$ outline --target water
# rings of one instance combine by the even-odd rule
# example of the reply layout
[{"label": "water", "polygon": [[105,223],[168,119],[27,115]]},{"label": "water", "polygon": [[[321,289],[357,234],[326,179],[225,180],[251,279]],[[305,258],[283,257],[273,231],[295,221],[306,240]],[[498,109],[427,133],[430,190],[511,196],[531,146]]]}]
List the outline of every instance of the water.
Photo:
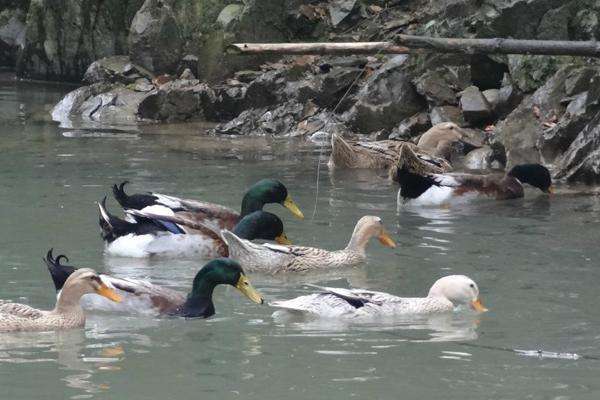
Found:
[{"label": "water", "polygon": [[[140,260],[103,257],[95,205],[116,181],[131,180],[131,191],[152,190],[213,201],[238,208],[244,189],[262,177],[275,177],[285,182],[308,219],[299,222],[277,204],[266,207],[282,218],[291,241],[334,249],[344,246],[357,219],[367,213],[381,216],[399,245],[394,251],[372,242],[367,266],[335,273],[278,276],[250,275],[253,284],[270,300],[288,298],[310,292],[307,283],[371,288],[405,296],[423,296],[437,277],[453,273],[467,274],[479,283],[489,313],[478,316],[462,314],[431,318],[409,318],[363,324],[273,317],[270,307],[251,304],[232,288],[219,288],[214,295],[218,315],[209,320],[187,320],[94,313],[89,315],[85,329],[54,333],[3,334],[0,338],[0,385],[4,398],[138,399],[157,398],[247,399],[366,399],[597,399],[600,395],[600,360],[572,355],[599,356],[600,310],[597,306],[597,284],[600,280],[598,245],[600,200],[597,196],[573,194],[566,189],[551,199],[532,191],[523,201],[483,202],[450,210],[395,211],[396,187],[370,173],[321,171],[316,217],[311,218],[315,200],[318,147],[301,141],[263,139],[235,140],[189,135],[201,131],[201,125],[157,127],[85,130],[61,129],[47,120],[48,107],[70,88],[2,82],[0,86],[0,211],[0,297],[50,309],[55,300],[53,287],[41,259],[49,247],[68,255],[73,263],[118,275],[149,278],[155,282],[185,290],[204,260]],[[108,207],[118,211],[112,198]]]}]

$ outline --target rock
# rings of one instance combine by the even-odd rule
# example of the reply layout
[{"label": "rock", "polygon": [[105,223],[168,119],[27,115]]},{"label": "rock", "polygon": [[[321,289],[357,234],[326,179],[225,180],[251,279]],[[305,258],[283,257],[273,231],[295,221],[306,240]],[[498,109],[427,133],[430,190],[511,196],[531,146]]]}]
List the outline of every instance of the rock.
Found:
[{"label": "rock", "polygon": [[328,9],[331,23],[334,27],[344,20],[353,10],[357,0],[331,0],[328,5]]},{"label": "rock", "polygon": [[579,9],[575,16],[571,21],[569,25],[570,28],[573,33],[572,39],[585,41],[596,40],[600,39],[600,25],[599,21],[598,10],[595,10],[587,8]]},{"label": "rock", "polygon": [[414,138],[428,129],[431,128],[432,124],[428,115],[426,112],[420,112],[404,120],[395,128],[391,132],[388,138],[391,139],[395,139],[408,140]]},{"label": "rock", "polygon": [[132,83],[141,78],[150,80],[154,77],[150,72],[143,68],[132,63],[128,56],[113,56],[106,57],[92,63],[85,72],[83,77],[83,81],[89,84],[101,82],[109,82]]},{"label": "rock", "polygon": [[199,69],[199,59],[197,56],[190,54],[185,55],[180,62],[180,64],[178,70],[179,75],[185,71],[185,69],[189,69],[194,75],[194,76],[198,73]]},{"label": "rock", "polygon": [[110,87],[110,85],[102,83],[81,87],[67,94],[53,109],[51,113],[52,119],[58,122],[68,122],[71,116],[79,114],[82,106],[91,97],[107,91]]},{"label": "rock", "polygon": [[225,6],[219,14],[217,18],[217,23],[221,25],[223,28],[227,28],[234,22],[238,20],[242,14],[243,10],[243,6],[240,4],[230,4]]},{"label": "rock", "polygon": [[428,71],[414,82],[418,93],[426,98],[429,104],[437,106],[442,105],[457,105],[457,100],[456,93],[450,88],[448,83],[438,71]]},{"label": "rock", "polygon": [[539,142],[544,132],[544,123],[561,117],[565,110],[565,105],[560,102],[565,96],[565,82],[575,68],[571,67],[563,67],[555,75],[532,95],[526,97],[518,107],[506,117],[506,119],[497,124],[493,134],[492,141],[501,143],[506,149],[508,166],[529,162],[540,162]]},{"label": "rock", "polygon": [[357,95],[357,102],[349,111],[346,116],[350,126],[357,132],[368,133],[384,129],[392,129],[404,119],[422,110],[426,102],[416,91],[409,78],[404,72],[401,67],[405,60],[406,56],[395,56],[369,77]]},{"label": "rock", "polygon": [[559,179],[565,179],[570,182],[582,182],[588,184],[596,184],[600,183],[600,113],[598,113],[577,136],[568,149],[557,162],[558,170],[555,177]]},{"label": "rock", "polygon": [[273,109],[263,108],[257,108],[244,111],[237,117],[227,123],[218,125],[214,130],[216,133],[232,135],[288,135],[295,126],[302,116],[303,105],[299,103],[287,102]]},{"label": "rock", "polygon": [[520,90],[526,93],[534,91],[543,85],[560,67],[560,61],[557,57],[547,56],[523,55],[508,55],[508,62],[510,74],[514,82]]},{"label": "rock", "polygon": [[460,106],[464,117],[466,121],[476,124],[479,124],[490,120],[492,116],[491,106],[483,95],[476,86],[471,86],[462,92],[460,100]]},{"label": "rock", "polygon": [[27,18],[26,43],[17,63],[18,77],[49,80],[80,81],[87,67],[94,61],[104,57],[127,53],[127,36],[131,19],[141,4],[141,0],[106,1],[102,0],[91,0],[86,2],[74,1],[36,0],[30,2]]},{"label": "rock", "polygon": [[26,34],[25,15],[21,9],[7,9],[0,11],[0,66],[8,66],[15,67],[18,52],[25,46],[25,32]]},{"label": "rock", "polygon": [[[600,111],[600,69],[595,70],[596,75],[587,81],[587,90],[575,96],[568,98],[561,99],[561,105],[567,104],[564,114],[555,122],[551,123],[544,131],[538,143],[538,146],[545,160],[553,160],[563,153],[594,116]],[[589,68],[580,68],[571,72],[570,77],[574,75],[589,76]]]},{"label": "rock", "polygon": [[572,71],[568,76],[565,81],[565,93],[567,96],[571,96],[587,91],[590,86],[591,82],[598,74],[598,68],[585,67]]},{"label": "rock", "polygon": [[189,68],[186,68],[181,74],[179,79],[184,80],[195,80],[196,78],[192,72]]},{"label": "rock", "polygon": [[462,111],[458,107],[452,106],[439,106],[431,109],[430,114],[431,124],[434,125],[444,122],[453,122],[460,126],[464,126],[466,124]]},{"label": "rock", "polygon": [[184,43],[180,27],[176,19],[169,1],[161,0],[146,0],[133,19],[129,32],[128,42],[129,46],[129,55],[132,61],[142,66],[155,74],[161,74],[175,71],[181,58]]},{"label": "rock", "polygon": [[500,90],[498,89],[488,89],[481,92],[493,111],[497,108],[500,100]]},{"label": "rock", "polygon": [[494,109],[494,113],[500,118],[504,118],[511,112],[519,105],[523,98],[523,94],[515,85],[509,84],[504,86],[499,90],[498,95],[497,103]]},{"label": "rock", "polygon": [[480,148],[469,151],[462,161],[463,168],[474,170],[499,169],[503,168],[503,164],[499,158],[496,151],[494,151],[491,147],[486,145]]}]

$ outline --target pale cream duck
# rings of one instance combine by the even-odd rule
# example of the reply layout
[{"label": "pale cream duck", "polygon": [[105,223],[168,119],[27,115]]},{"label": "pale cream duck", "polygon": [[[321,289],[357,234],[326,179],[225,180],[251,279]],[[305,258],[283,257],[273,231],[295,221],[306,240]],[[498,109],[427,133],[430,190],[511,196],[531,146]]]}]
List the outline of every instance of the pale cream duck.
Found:
[{"label": "pale cream duck", "polygon": [[85,315],[79,301],[84,294],[95,293],[117,302],[121,301],[120,296],[104,282],[100,276],[92,269],[82,268],[73,273],[67,280],[53,310],[48,311],[40,310],[24,304],[16,303],[8,303],[0,304],[0,332],[31,331],[40,331],[61,330],[81,327],[85,326]]},{"label": "pale cream duck", "polygon": [[366,248],[369,241],[372,237],[377,237],[382,244],[388,247],[396,247],[394,242],[384,228],[381,219],[375,216],[364,216],[357,222],[348,245],[343,250],[331,251],[312,247],[275,245],[269,244],[256,244],[243,239],[228,231],[222,231],[222,235],[229,247],[229,256],[239,262],[246,269],[252,271],[262,271],[271,273],[325,269],[355,266],[366,261]]}]

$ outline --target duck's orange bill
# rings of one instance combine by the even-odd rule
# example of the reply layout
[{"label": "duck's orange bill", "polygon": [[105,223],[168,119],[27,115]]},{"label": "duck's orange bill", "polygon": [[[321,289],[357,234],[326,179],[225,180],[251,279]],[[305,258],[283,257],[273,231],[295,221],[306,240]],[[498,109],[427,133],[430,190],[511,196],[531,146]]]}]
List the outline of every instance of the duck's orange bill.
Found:
[{"label": "duck's orange bill", "polygon": [[395,248],[396,246],[395,242],[394,241],[385,230],[382,230],[382,231],[378,237],[378,239],[382,245],[387,246],[385,247]]},{"label": "duck's orange bill", "polygon": [[471,304],[472,308],[477,311],[480,312],[487,312],[488,310],[482,303],[480,299],[479,298],[477,299],[472,301]]},{"label": "duck's orange bill", "polygon": [[553,186],[551,186],[547,189],[547,193],[551,195],[555,193],[555,190]]},{"label": "duck's orange bill", "polygon": [[292,245],[292,243],[287,237],[285,233],[282,233],[282,234],[276,237],[275,240],[278,244],[285,245]]},{"label": "duck's orange bill", "polygon": [[120,295],[118,295],[115,291],[104,284],[101,284],[99,288],[97,290],[96,288],[96,293],[111,300],[115,302],[121,302],[122,299]]}]

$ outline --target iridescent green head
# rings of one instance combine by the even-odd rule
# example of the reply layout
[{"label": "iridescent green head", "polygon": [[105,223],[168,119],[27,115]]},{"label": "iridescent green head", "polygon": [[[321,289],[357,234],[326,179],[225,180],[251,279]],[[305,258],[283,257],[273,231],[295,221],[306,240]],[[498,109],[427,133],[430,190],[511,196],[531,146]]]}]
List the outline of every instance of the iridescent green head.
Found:
[{"label": "iridescent green head", "polygon": [[234,228],[233,231],[238,237],[249,240],[261,239],[268,240],[273,240],[281,244],[291,244],[284,232],[283,222],[274,214],[264,211],[255,211],[242,218]]},{"label": "iridescent green head", "polygon": [[192,289],[189,296],[191,298],[211,298],[214,289],[217,285],[226,284],[233,286],[252,301],[259,304],[263,303],[262,296],[252,287],[241,266],[238,262],[228,258],[217,258],[207,263],[196,275],[194,279]]},{"label": "iridescent green head", "polygon": [[296,217],[303,219],[304,217],[302,213],[289,195],[286,186],[277,180],[271,179],[262,179],[252,186],[247,192],[243,199],[242,204],[241,216],[243,217],[255,211],[262,210],[265,204],[272,203],[278,203],[289,209]]}]

